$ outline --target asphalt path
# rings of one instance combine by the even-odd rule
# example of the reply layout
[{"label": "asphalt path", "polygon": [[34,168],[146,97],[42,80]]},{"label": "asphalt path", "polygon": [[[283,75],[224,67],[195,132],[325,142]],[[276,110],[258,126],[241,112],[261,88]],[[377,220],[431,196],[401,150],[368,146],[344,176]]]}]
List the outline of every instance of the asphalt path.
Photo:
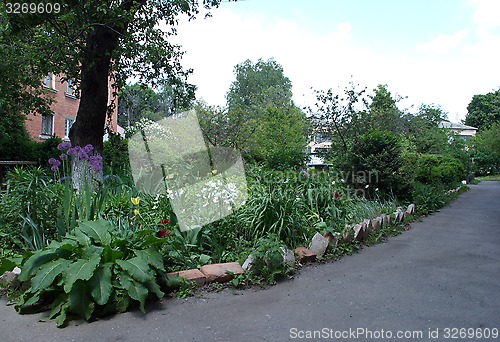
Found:
[{"label": "asphalt path", "polygon": [[491,338],[500,327],[500,182],[480,182],[440,211],[412,224],[410,230],[381,244],[364,248],[358,253],[336,262],[312,265],[302,268],[292,280],[287,280],[267,289],[233,290],[205,293],[201,298],[167,299],[149,306],[147,314],[134,311],[88,323],[74,320],[65,329],[58,329],[54,322],[38,322],[42,315],[18,315],[12,306],[6,306],[4,301],[0,302],[0,342],[21,341],[51,342],[68,341],[132,341],[136,342],[159,341],[288,341],[292,340],[323,341],[475,341],[480,334],[490,336],[489,341],[500,341],[500,337]]}]

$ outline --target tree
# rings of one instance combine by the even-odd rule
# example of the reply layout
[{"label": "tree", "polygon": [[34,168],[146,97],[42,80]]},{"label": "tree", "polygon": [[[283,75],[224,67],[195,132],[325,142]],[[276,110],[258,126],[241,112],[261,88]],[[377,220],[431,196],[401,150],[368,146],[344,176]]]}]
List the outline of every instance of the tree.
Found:
[{"label": "tree", "polygon": [[194,97],[194,93],[186,92],[176,93],[173,88],[167,85],[156,91],[144,84],[136,83],[131,85],[127,85],[120,90],[118,96],[118,124],[123,127],[129,127],[135,124],[141,118],[146,118],[155,121],[157,121],[172,115],[178,111],[182,111],[188,108],[191,102]]},{"label": "tree", "polygon": [[270,168],[282,170],[303,165],[305,161],[306,157],[304,149],[307,143],[306,139],[307,135],[307,122],[304,113],[298,108],[293,106],[283,107],[276,107],[268,106],[263,112],[255,131],[249,142],[249,154],[254,161]]},{"label": "tree", "polygon": [[108,84],[110,80],[115,88],[124,84],[127,77],[133,76],[154,86],[165,80],[173,89],[186,87],[186,79],[190,71],[183,71],[179,61],[182,55],[178,46],[171,43],[168,38],[176,33],[175,27],[182,12],[193,18],[198,12],[200,5],[208,9],[219,4],[221,0],[162,0],[154,1],[138,0],[104,1],[83,1],[69,0],[58,6],[60,10],[49,13],[13,14],[9,15],[9,31],[30,39],[37,54],[36,59],[45,62],[45,68],[50,71],[63,74],[74,82],[80,93],[80,103],[76,121],[71,128],[70,137],[74,145],[94,144],[98,153],[102,152],[102,141],[106,119],[113,102],[108,100]]},{"label": "tree", "polygon": [[464,124],[475,127],[480,130],[489,128],[494,122],[500,122],[500,88],[499,90],[488,93],[484,95],[474,95],[467,108],[467,114]]},{"label": "tree", "polygon": [[476,175],[495,174],[500,173],[500,121],[492,124],[490,128],[481,130],[471,141],[471,155],[474,160],[474,170]]},{"label": "tree", "polygon": [[364,96],[367,89],[358,90],[352,80],[348,87],[344,88],[342,94],[335,94],[331,88],[326,91],[320,90],[315,90],[316,98],[316,103],[314,108],[308,108],[313,126],[313,130],[315,134],[319,134],[332,142],[332,147],[326,157],[342,157],[347,154],[357,134],[360,134],[363,114],[357,107],[361,104],[368,106]]},{"label": "tree", "polygon": [[363,117],[364,125],[373,129],[387,130],[397,134],[401,133],[403,129],[403,123],[401,119],[402,114],[396,104],[400,98],[398,97],[394,98],[389,90],[387,85],[379,85],[374,90],[374,95],[369,96],[372,101],[369,106],[369,110]]},{"label": "tree", "polygon": [[285,76],[281,65],[271,58],[266,61],[260,59],[254,64],[249,59],[235,66],[234,71],[235,77],[226,96],[227,104],[229,111],[235,111],[243,109],[247,117],[251,119],[256,118],[261,114],[258,113],[269,105],[277,107],[287,107],[292,105],[292,88],[291,81]]},{"label": "tree", "polygon": [[446,119],[447,115],[439,106],[423,104],[419,108],[417,114],[408,114],[403,117],[406,122],[406,134],[408,138],[415,146],[415,152],[420,153],[443,153],[448,150],[450,136],[447,129],[439,127],[439,124]]}]

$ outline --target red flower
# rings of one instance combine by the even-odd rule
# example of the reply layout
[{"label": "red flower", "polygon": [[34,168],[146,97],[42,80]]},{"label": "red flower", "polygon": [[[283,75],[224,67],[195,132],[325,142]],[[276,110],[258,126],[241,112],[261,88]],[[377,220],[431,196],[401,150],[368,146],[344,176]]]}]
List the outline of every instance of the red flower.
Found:
[{"label": "red flower", "polygon": [[164,238],[165,236],[170,234],[168,230],[166,229],[162,229],[156,233],[156,236],[159,238]]},{"label": "red flower", "polygon": [[161,220],[160,224],[165,225],[169,224],[170,222],[170,220],[168,219],[165,219]]},{"label": "red flower", "polygon": [[336,191],[334,193],[334,197],[335,199],[339,199],[340,198],[340,194]]}]

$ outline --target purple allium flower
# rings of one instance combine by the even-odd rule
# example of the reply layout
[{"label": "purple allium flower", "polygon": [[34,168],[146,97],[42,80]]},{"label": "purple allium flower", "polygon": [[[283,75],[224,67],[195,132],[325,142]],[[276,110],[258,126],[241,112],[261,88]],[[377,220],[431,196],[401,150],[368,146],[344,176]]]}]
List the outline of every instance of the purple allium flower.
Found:
[{"label": "purple allium flower", "polygon": [[59,167],[57,165],[53,165],[51,168],[51,171],[55,172],[59,170]]},{"label": "purple allium flower", "polygon": [[66,153],[67,153],[68,156],[73,156],[77,155],[77,151],[76,148],[69,148]]},{"label": "purple allium flower", "polygon": [[94,147],[90,144],[87,144],[83,149],[87,154],[93,151]]},{"label": "purple allium flower", "polygon": [[97,156],[90,156],[89,159],[89,163],[91,168],[95,171],[101,171],[102,169],[102,157],[99,155],[95,155]]},{"label": "purple allium flower", "polygon": [[62,160],[67,160],[68,156],[68,155],[64,153],[62,154],[58,157]]},{"label": "purple allium flower", "polygon": [[49,164],[51,165],[55,165],[59,166],[60,164],[60,163],[57,159],[53,158],[50,158],[48,161]]},{"label": "purple allium flower", "polygon": [[86,150],[80,149],[78,152],[78,158],[81,160],[88,160],[89,156],[88,156],[87,152],[84,151]]},{"label": "purple allium flower", "polygon": [[71,148],[71,142],[67,141],[63,141],[65,142],[60,143],[57,147],[58,150],[63,151],[67,150]]}]

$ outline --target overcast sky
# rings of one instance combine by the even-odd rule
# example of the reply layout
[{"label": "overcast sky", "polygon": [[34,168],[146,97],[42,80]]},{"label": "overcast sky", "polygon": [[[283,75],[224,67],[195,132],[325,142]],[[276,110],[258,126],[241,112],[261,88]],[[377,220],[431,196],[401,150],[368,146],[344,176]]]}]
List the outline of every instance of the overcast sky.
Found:
[{"label": "overcast sky", "polygon": [[235,65],[249,59],[255,62],[259,58],[267,59],[272,57],[283,66],[285,74],[292,81],[294,101],[300,106],[311,105],[314,99],[311,89],[343,89],[351,79],[371,91],[378,84],[387,84],[391,93],[409,97],[399,106],[403,108],[423,103],[440,105],[449,115],[450,121],[464,120],[467,106],[474,94],[483,94],[500,88],[500,1],[496,0],[281,0],[242,0],[235,2],[225,2],[217,9],[212,9],[212,17],[205,19],[201,17],[191,22],[181,21],[176,39],[186,53],[183,59],[183,67],[195,69],[189,81],[198,86],[197,96],[212,105],[225,105],[225,93],[234,79],[233,70]]}]

